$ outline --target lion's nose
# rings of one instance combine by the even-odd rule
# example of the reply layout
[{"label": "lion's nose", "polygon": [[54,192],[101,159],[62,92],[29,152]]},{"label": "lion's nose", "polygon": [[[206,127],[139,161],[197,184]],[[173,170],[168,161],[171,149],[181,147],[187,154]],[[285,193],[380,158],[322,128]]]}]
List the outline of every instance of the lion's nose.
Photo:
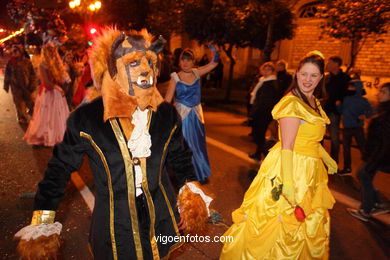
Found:
[{"label": "lion's nose", "polygon": [[148,72],[141,72],[141,76],[142,76],[146,77],[148,74]]}]

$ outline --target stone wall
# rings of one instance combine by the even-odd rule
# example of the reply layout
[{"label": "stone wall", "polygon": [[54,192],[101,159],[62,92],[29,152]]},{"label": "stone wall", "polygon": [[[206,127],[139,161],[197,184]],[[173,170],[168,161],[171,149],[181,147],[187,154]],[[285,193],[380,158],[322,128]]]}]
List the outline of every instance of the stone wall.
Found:
[{"label": "stone wall", "polygon": [[386,77],[390,77],[390,32],[377,38],[371,37],[367,39],[362,48],[358,54],[355,64],[356,68],[361,70],[363,75],[379,76]]}]

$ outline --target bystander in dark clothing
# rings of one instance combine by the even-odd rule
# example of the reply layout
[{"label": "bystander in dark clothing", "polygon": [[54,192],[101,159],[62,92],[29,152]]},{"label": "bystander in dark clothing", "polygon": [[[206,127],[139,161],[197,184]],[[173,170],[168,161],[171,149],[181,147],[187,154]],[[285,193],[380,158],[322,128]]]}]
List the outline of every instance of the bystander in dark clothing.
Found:
[{"label": "bystander in dark clothing", "polygon": [[350,82],[346,97],[343,99],[343,103],[339,106],[339,110],[342,114],[343,130],[343,144],[344,164],[344,168],[338,173],[343,174],[351,172],[351,149],[352,137],[354,137],[359,149],[362,154],[365,143],[364,130],[364,117],[368,118],[371,117],[373,111],[371,106],[367,99],[362,96],[363,90],[363,84],[361,80],[356,80]]},{"label": "bystander in dark clothing", "polygon": [[373,181],[376,174],[379,171],[390,173],[390,161],[389,157],[390,151],[390,137],[389,133],[390,127],[390,82],[384,84],[381,88],[378,97],[380,104],[378,110],[379,113],[371,120],[368,130],[367,140],[364,151],[363,156],[364,163],[358,174],[361,184],[362,199],[360,209],[348,209],[349,213],[356,218],[363,221],[369,221],[370,216],[380,214],[386,213],[390,210],[384,206],[380,201],[380,196],[373,185]]},{"label": "bystander in dark clothing", "polygon": [[214,88],[222,88],[223,74],[224,65],[223,64],[221,60],[220,60],[218,64],[211,73],[211,80]]},{"label": "bystander in dark clothing", "polygon": [[255,160],[260,160],[262,155],[266,156],[268,152],[266,145],[265,135],[268,127],[273,118],[271,112],[274,106],[280,99],[280,95],[279,95],[277,79],[275,75],[275,65],[271,62],[267,62],[260,67],[260,71],[262,75],[257,84],[252,91],[250,95],[251,95],[250,102],[252,105],[250,117],[253,119],[252,126],[252,133],[254,141],[257,146],[256,152],[248,156]]},{"label": "bystander in dark clothing", "polygon": [[330,119],[329,132],[331,140],[331,156],[337,163],[339,160],[339,150],[340,142],[339,144],[340,132],[340,122],[341,116],[336,106],[336,103],[341,103],[346,95],[349,81],[350,81],[350,77],[340,69],[342,62],[339,57],[331,57],[328,62],[327,67],[328,71],[330,72],[326,79],[326,84],[327,98],[325,102],[324,109]]},{"label": "bystander in dark clothing", "polygon": [[281,59],[276,62],[276,67],[277,75],[278,85],[280,92],[281,97],[283,97],[287,90],[290,86],[292,82],[292,78],[293,79],[291,74],[287,72],[288,63],[285,60]]}]

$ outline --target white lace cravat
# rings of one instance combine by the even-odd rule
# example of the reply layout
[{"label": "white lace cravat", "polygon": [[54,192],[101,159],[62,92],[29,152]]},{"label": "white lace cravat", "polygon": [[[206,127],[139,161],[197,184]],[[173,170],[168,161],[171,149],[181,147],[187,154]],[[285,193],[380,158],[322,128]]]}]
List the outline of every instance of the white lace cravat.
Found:
[{"label": "white lace cravat", "polygon": [[[135,158],[143,158],[151,156],[151,137],[149,133],[147,128],[148,122],[148,109],[141,111],[138,107],[132,115],[132,124],[135,126],[133,130],[130,138],[127,145],[134,159]],[[140,165],[134,165],[135,173],[136,197],[143,193],[141,187],[142,179],[142,171]]]}]

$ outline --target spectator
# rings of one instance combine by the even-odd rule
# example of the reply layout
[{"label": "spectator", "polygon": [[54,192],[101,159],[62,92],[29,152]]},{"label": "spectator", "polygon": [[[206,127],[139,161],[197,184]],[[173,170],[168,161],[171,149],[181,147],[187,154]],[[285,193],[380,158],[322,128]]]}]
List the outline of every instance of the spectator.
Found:
[{"label": "spectator", "polygon": [[223,64],[221,60],[220,61],[215,69],[211,72],[211,76],[212,86],[215,88],[222,88],[223,74],[224,65]]},{"label": "spectator", "polygon": [[348,85],[350,78],[347,74],[342,71],[340,67],[342,64],[342,59],[337,56],[330,57],[328,62],[326,68],[329,73],[326,79],[326,84],[327,98],[325,102],[324,108],[331,122],[329,126],[329,132],[331,140],[331,156],[337,163],[339,158],[339,148],[340,144],[339,142],[340,122],[341,116],[336,106],[340,104],[344,98],[347,92]]},{"label": "spectator", "polygon": [[343,146],[344,162],[344,166],[343,170],[339,171],[339,174],[344,174],[351,173],[351,147],[352,137],[354,137],[359,149],[362,154],[365,141],[364,132],[364,117],[368,118],[371,117],[373,111],[371,106],[367,99],[362,96],[363,90],[363,85],[362,81],[358,80],[354,80],[349,83],[347,95],[344,99],[342,104],[338,108],[342,115],[343,129]]},{"label": "spectator", "polygon": [[292,76],[291,74],[287,72],[287,68],[288,64],[285,60],[281,59],[282,60],[277,61],[276,66],[277,77],[279,88],[281,95],[282,96],[283,96],[291,84],[292,82]]},{"label": "spectator", "polygon": [[275,75],[275,65],[271,62],[267,62],[262,65],[260,69],[262,76],[259,80],[258,84],[254,88],[251,93],[251,97],[250,102],[252,104],[251,113],[251,117],[253,120],[253,128],[252,132],[254,140],[257,145],[256,153],[249,155],[249,157],[255,160],[261,160],[261,154],[264,154],[264,156],[268,153],[265,144],[265,136],[268,126],[272,120],[271,112],[275,104],[279,101],[280,97],[278,87],[277,79]]},{"label": "spectator", "polygon": [[386,213],[389,211],[380,201],[379,195],[373,185],[373,181],[376,174],[379,171],[390,173],[390,162],[389,158],[390,150],[390,137],[388,133],[390,126],[390,81],[382,85],[377,95],[379,103],[378,114],[372,120],[368,129],[367,141],[365,146],[363,158],[364,162],[359,172],[358,176],[361,182],[362,191],[361,204],[359,209],[346,209],[353,217],[368,223],[370,216]]}]

